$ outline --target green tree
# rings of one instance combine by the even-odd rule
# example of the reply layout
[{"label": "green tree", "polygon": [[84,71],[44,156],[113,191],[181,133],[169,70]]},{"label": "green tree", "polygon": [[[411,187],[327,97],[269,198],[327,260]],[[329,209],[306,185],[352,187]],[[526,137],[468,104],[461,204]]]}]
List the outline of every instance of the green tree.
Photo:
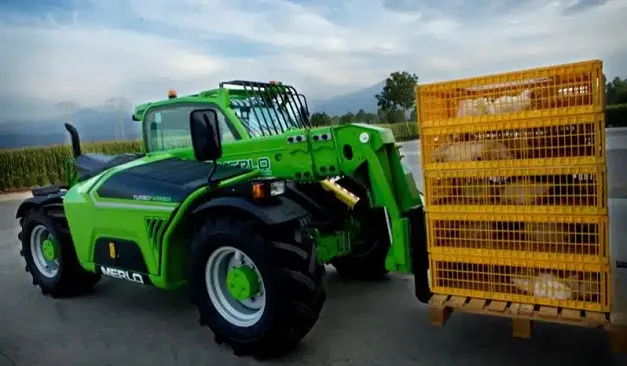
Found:
[{"label": "green tree", "polygon": [[[418,81],[418,76],[405,71],[397,71],[391,73],[389,77],[386,79],[385,84],[381,93],[376,94],[377,104],[379,108],[385,111],[398,110],[402,112],[406,112],[415,105],[415,88]],[[403,114],[403,119],[400,121],[406,121],[405,114]]]},{"label": "green tree", "polygon": [[378,122],[378,119],[377,114],[373,113],[366,113],[364,120],[364,122],[370,124],[374,124]]},{"label": "green tree", "polygon": [[364,109],[359,109],[359,110],[355,116],[355,122],[361,123],[365,123],[366,121],[367,114]]},{"label": "green tree", "polygon": [[332,117],[331,117],[327,114],[324,112],[316,112],[316,113],[311,114],[310,121],[312,125],[317,127],[322,126],[328,126],[332,124],[333,122]]},{"label": "green tree", "polygon": [[397,123],[401,122],[401,123],[406,121],[406,114],[405,110],[398,108],[394,108],[387,111],[386,111],[388,123]]},{"label": "green tree", "polygon": [[[606,105],[624,104],[627,103],[627,79],[620,80],[620,77],[616,77],[610,82],[606,82],[605,86],[606,94]],[[604,74],[604,81],[606,80]]]},{"label": "green tree", "polygon": [[339,119],[340,124],[347,124],[354,123],[355,121],[355,114],[351,112],[348,112],[340,117],[340,121]]},{"label": "green tree", "polygon": [[392,108],[387,110],[380,108],[378,112],[378,123],[394,123],[405,122],[406,119],[404,111],[398,108]]},{"label": "green tree", "polygon": [[377,112],[377,118],[378,122],[383,124],[388,123],[389,123],[388,120],[387,111],[381,108],[379,108]]}]

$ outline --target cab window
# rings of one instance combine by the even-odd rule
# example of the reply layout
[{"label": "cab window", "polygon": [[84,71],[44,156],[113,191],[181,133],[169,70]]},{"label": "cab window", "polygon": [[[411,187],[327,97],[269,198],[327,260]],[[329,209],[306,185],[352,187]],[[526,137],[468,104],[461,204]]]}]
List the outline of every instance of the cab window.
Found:
[{"label": "cab window", "polygon": [[[150,151],[160,151],[177,148],[192,147],[191,136],[189,126],[189,115],[195,109],[208,107],[205,105],[184,105],[172,105],[153,109],[148,112],[144,119],[144,132],[147,139],[147,146]],[[223,143],[237,140],[234,130],[220,109],[216,107]]]}]

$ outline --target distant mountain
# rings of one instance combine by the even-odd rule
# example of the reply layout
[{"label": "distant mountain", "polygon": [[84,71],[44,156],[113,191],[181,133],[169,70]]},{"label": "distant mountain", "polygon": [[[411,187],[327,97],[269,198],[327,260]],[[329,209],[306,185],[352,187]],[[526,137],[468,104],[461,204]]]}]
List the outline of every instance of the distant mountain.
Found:
[{"label": "distant mountain", "polygon": [[[15,148],[35,146],[41,146],[70,143],[69,136],[64,127],[65,120],[61,117],[49,120],[26,121],[13,121],[0,124],[0,148]],[[116,124],[120,117],[117,112],[88,108],[77,110],[72,116],[72,124],[77,128],[82,142],[93,141],[102,141],[118,139]],[[123,127],[126,139],[135,139],[140,138],[141,125],[137,122],[132,122],[130,113],[123,117]]]},{"label": "distant mountain", "polygon": [[372,86],[347,94],[333,97],[326,100],[310,101],[310,109],[311,113],[320,112],[324,112],[330,115],[342,115],[348,112],[356,113],[360,109],[364,109],[365,112],[376,113],[378,109],[375,95],[381,92],[381,91],[386,82],[382,81]]},{"label": "distant mountain", "polygon": [[[59,117],[49,119],[41,117],[33,121],[21,121],[15,118],[10,122],[0,123],[0,148],[14,148],[60,144],[70,144],[68,133],[64,130],[64,119]],[[82,141],[102,141],[119,139],[117,134],[116,125],[120,115],[116,112],[97,108],[83,108],[72,114],[72,124],[77,128]],[[377,103],[375,95],[382,90],[384,83],[383,81],[370,87],[347,94],[333,97],[325,100],[309,101],[310,111],[313,113],[323,111],[330,115],[341,115],[350,112],[356,113],[359,109],[363,109],[367,112],[376,113],[377,109]],[[137,122],[132,121],[130,113],[123,117],[123,125],[126,139],[136,139],[141,138],[141,125]]]}]

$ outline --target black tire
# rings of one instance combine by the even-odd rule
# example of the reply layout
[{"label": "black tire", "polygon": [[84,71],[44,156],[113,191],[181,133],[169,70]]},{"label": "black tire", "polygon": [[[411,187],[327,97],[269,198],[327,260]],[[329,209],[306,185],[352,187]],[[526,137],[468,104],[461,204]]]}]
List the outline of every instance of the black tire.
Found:
[{"label": "black tire", "polygon": [[[40,287],[41,292],[54,298],[74,297],[89,292],[99,281],[102,276],[84,270],[79,263],[64,215],[59,209],[45,210],[45,208],[30,209],[20,221],[22,230],[18,236],[22,244],[20,252],[26,263],[25,270],[30,273],[33,285]],[[59,269],[54,277],[46,277],[35,265],[31,250],[30,241],[34,229],[40,225],[44,227],[57,243],[59,252]]]},{"label": "black tire", "polygon": [[359,206],[359,203],[354,212],[354,218],[361,226],[362,230],[353,246],[350,254],[332,259],[331,264],[336,268],[338,275],[342,278],[347,280],[370,281],[377,281],[386,279],[388,272],[385,265],[386,258],[390,248],[389,234],[388,234],[384,211],[380,209],[372,209],[368,206]]},{"label": "black tire", "polygon": [[[210,327],[215,335],[216,342],[229,344],[236,355],[248,355],[261,359],[279,357],[291,352],[313,327],[317,321],[326,299],[326,273],[323,265],[317,264],[314,244],[300,235],[298,221],[285,226],[269,228],[260,224],[231,216],[209,219],[198,227],[188,255],[188,272],[191,297],[199,312],[199,321],[201,325]],[[251,259],[262,276],[266,295],[266,305],[260,319],[254,325],[243,327],[233,324],[220,314],[210,299],[205,281],[205,266],[211,254],[219,248],[229,245],[239,250]]]}]

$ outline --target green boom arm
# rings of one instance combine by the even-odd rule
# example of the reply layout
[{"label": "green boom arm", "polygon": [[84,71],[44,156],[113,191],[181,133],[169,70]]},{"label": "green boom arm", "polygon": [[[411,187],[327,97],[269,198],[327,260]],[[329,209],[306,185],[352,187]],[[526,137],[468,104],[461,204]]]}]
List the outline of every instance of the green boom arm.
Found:
[{"label": "green boom arm", "polygon": [[[352,124],[343,126],[323,127],[314,129],[289,131],[285,134],[258,139],[248,139],[225,144],[221,164],[236,164],[261,170],[262,174],[279,178],[310,182],[338,176],[347,176],[369,188],[371,206],[385,208],[392,246],[386,261],[387,269],[394,272],[411,273],[409,219],[404,216],[410,208],[420,205],[420,198],[410,173],[403,169],[393,135],[390,130],[362,124]],[[171,151],[175,155],[193,159],[190,148]]]}]

